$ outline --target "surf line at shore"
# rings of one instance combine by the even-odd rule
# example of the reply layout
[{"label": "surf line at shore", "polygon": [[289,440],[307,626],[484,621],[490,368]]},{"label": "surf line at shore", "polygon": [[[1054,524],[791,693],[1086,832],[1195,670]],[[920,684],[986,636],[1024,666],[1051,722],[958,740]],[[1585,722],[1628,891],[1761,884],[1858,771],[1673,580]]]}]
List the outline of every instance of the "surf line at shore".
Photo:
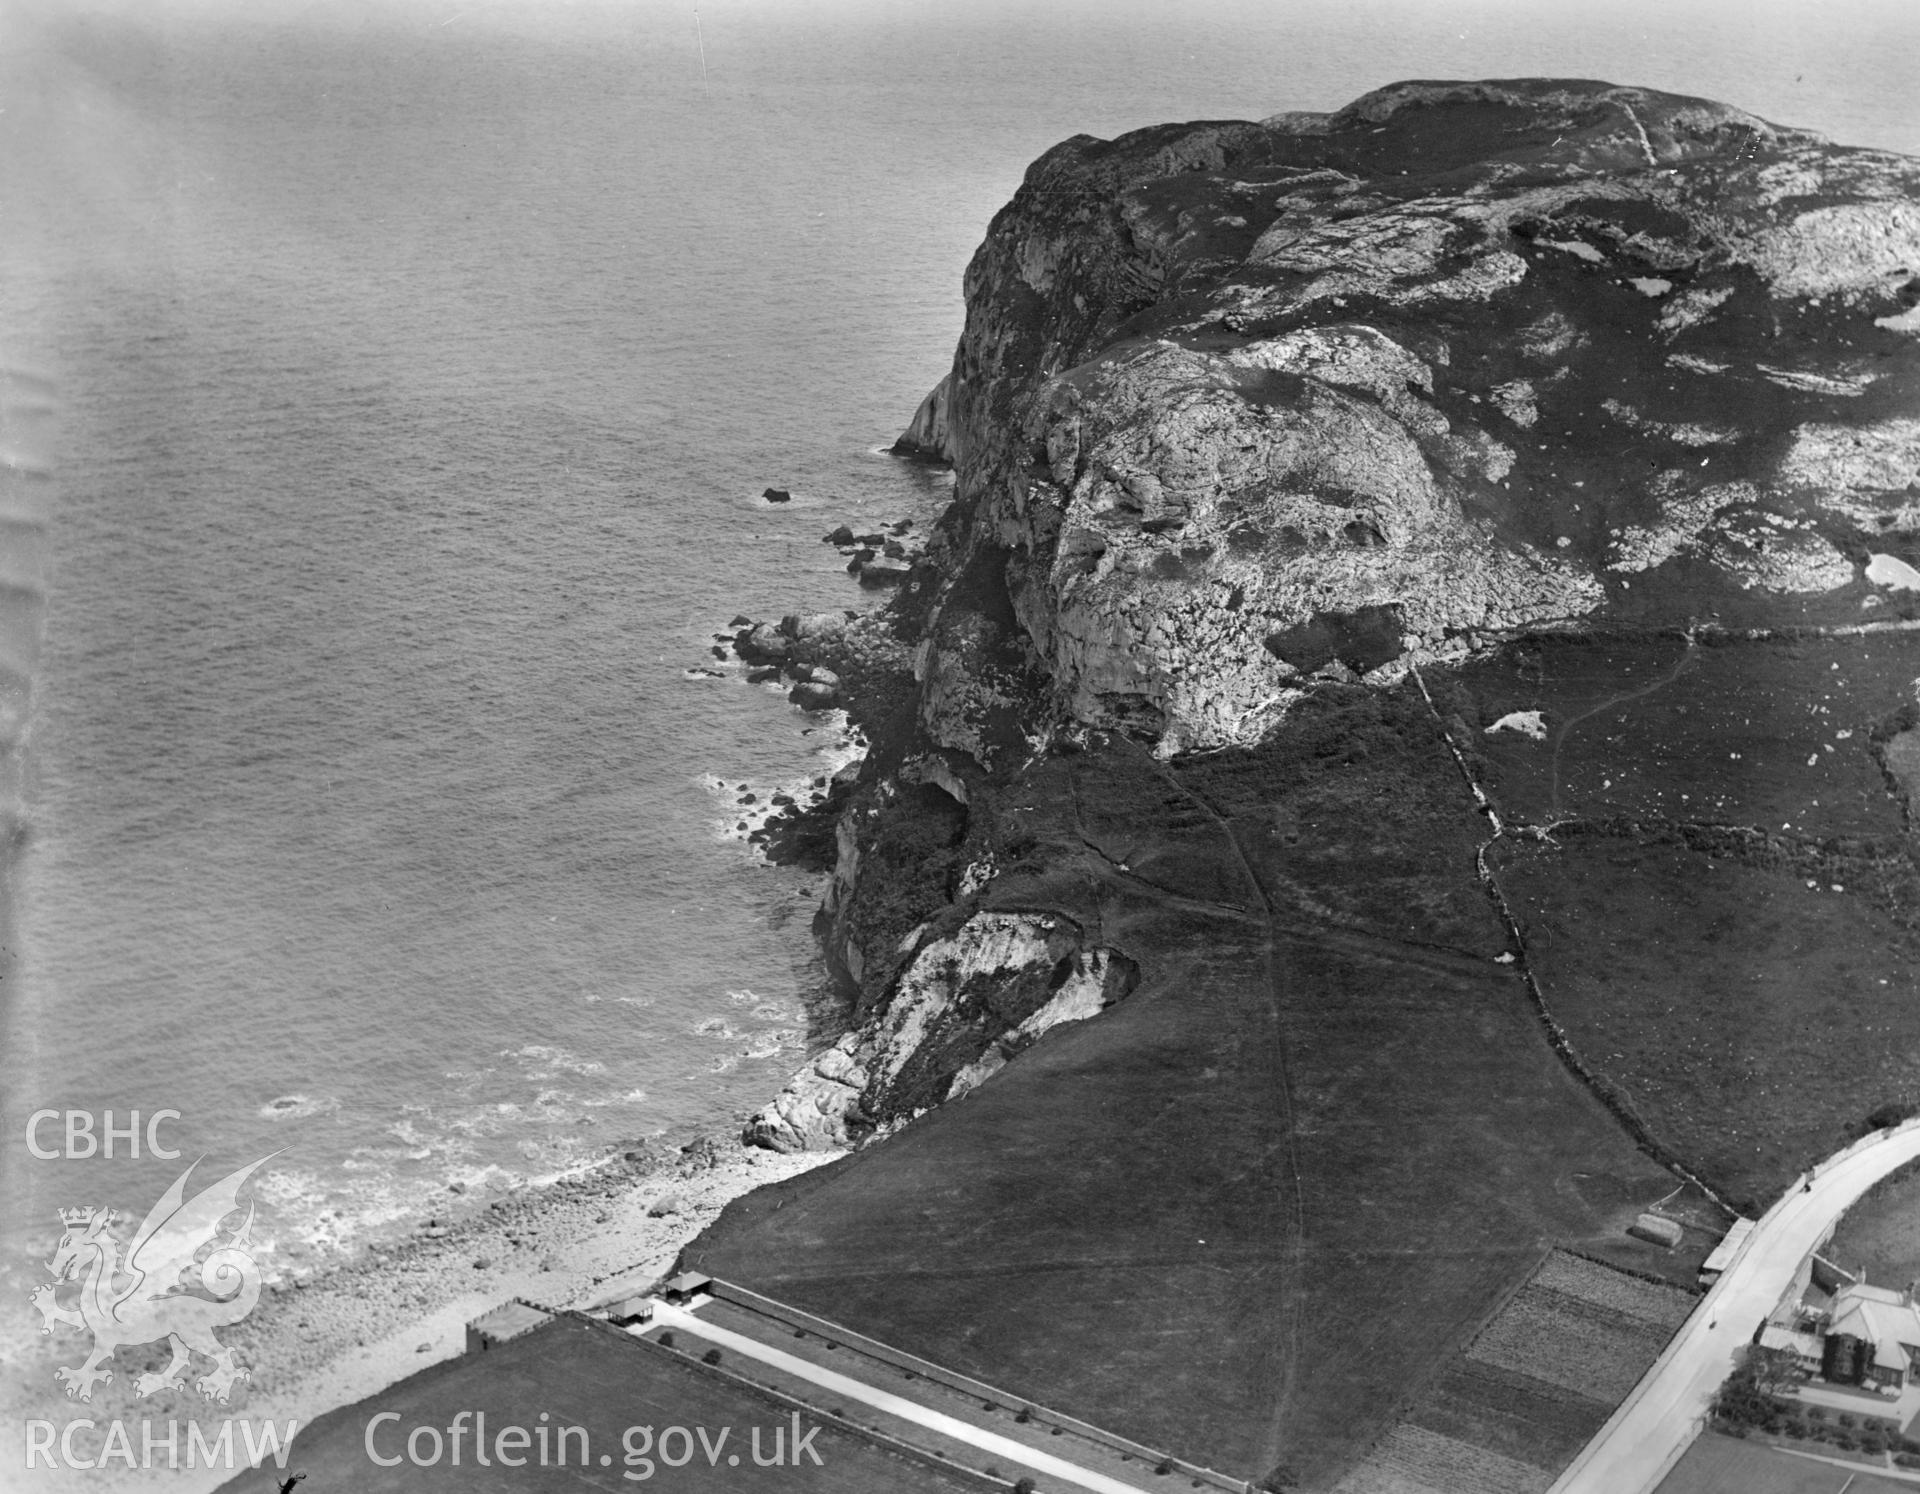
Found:
[{"label": "surf line at shore", "polygon": [[[415,1372],[464,1353],[467,1322],[516,1297],[554,1309],[587,1309],[643,1291],[668,1274],[682,1251],[734,1198],[833,1160],[837,1152],[779,1154],[746,1147],[729,1135],[702,1138],[677,1149],[641,1147],[550,1182],[495,1198],[443,1226],[422,1226],[397,1241],[369,1243],[343,1261],[308,1275],[283,1278],[270,1285],[253,1313],[223,1334],[248,1372],[225,1411],[241,1418],[295,1419],[304,1427],[323,1413],[371,1396]],[[84,1408],[59,1397],[51,1367],[71,1343],[59,1334],[44,1343],[46,1396],[8,1417],[7,1441],[19,1438],[26,1416],[167,1416],[170,1407],[133,1399],[131,1375],[118,1376]],[[228,1475],[203,1469],[168,1479],[175,1494],[198,1494]],[[173,1411],[196,1409],[196,1397]]]},{"label": "surf line at shore", "polygon": [[[463,1350],[465,1322],[503,1300],[517,1296],[555,1308],[585,1308],[641,1290],[666,1274],[684,1247],[736,1197],[832,1160],[836,1153],[776,1154],[749,1149],[728,1138],[704,1138],[664,1158],[617,1159],[538,1188],[525,1189],[494,1201],[437,1234],[422,1229],[395,1247],[372,1246],[358,1258],[301,1284],[281,1285],[248,1326],[262,1391],[281,1394],[279,1365],[293,1360],[287,1390],[322,1373],[346,1376],[370,1391],[423,1365]],[[373,1351],[402,1339],[403,1363]],[[330,1340],[334,1354],[313,1354]],[[307,1325],[289,1332],[289,1317]]]}]

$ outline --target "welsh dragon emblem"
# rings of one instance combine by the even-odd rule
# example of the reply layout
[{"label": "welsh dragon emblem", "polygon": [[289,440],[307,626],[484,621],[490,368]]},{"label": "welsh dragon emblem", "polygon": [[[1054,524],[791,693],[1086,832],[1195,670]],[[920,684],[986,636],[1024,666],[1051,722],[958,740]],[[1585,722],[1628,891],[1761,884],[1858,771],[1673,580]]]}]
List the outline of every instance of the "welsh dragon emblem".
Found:
[{"label": "welsh dragon emblem", "polygon": [[[49,1334],[56,1323],[92,1332],[93,1350],[82,1365],[55,1369],[69,1396],[90,1402],[96,1384],[112,1383],[113,1371],[105,1367],[119,1346],[167,1340],[173,1357],[161,1372],[138,1375],[134,1388],[141,1398],[182,1384],[195,1352],[213,1361],[213,1370],[193,1383],[208,1398],[225,1403],[235,1382],[249,1376],[212,1330],[244,1319],[257,1303],[262,1285],[261,1272],[249,1253],[254,1209],[250,1201],[239,1227],[222,1240],[224,1220],[239,1210],[238,1190],[270,1156],[238,1169],[183,1202],[187,1183],[198,1162],[190,1165],[151,1208],[129,1242],[124,1262],[108,1227],[115,1217],[109,1208],[61,1210],[64,1233],[47,1267],[55,1282],[39,1286],[29,1296]],[[60,1289],[78,1284],[72,1307],[59,1304]],[[211,1295],[195,1294],[195,1284]]]}]

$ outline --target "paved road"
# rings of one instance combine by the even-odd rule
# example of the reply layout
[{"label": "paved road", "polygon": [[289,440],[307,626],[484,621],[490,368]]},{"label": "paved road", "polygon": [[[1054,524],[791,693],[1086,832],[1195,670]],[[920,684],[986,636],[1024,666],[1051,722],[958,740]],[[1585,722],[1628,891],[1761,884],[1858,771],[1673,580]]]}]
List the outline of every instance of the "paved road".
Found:
[{"label": "paved road", "polygon": [[1920,1155],[1920,1124],[1912,1122],[1819,1165],[1807,1190],[1798,1184],[1761,1219],[1734,1260],[1622,1406],[1554,1484],[1549,1494],[1644,1494],[1653,1490],[1693,1439],[1715,1393],[1728,1374],[1734,1358],[1788,1288],[1801,1261],[1816,1247],[1841,1214],[1879,1179]]},{"label": "paved road", "polygon": [[[813,1382],[838,1397],[855,1400],[1052,1477],[1101,1494],[1158,1494],[1140,1485],[1127,1483],[930,1409],[914,1401],[826,1369],[709,1322],[694,1313],[655,1301],[653,1325],[679,1327],[715,1344]],[[638,1325],[628,1331],[643,1332],[645,1328]]]}]

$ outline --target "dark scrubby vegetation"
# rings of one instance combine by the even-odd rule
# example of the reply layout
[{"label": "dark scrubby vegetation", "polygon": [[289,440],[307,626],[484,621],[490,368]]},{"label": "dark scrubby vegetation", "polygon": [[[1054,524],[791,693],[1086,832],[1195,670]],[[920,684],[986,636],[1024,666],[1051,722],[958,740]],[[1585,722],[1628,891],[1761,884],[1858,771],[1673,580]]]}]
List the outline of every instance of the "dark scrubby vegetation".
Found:
[{"label": "dark scrubby vegetation", "polygon": [[854,811],[862,861],[858,883],[837,921],[839,942],[860,952],[861,970],[854,979],[861,1011],[882,995],[906,960],[900,945],[909,932],[948,910],[962,863],[968,812],[953,796],[933,784],[910,784],[890,792],[868,791]]},{"label": "dark scrubby vegetation", "polygon": [[1792,1397],[1791,1390],[1807,1378],[1787,1351],[1750,1346],[1714,1399],[1710,1422],[1716,1430],[1740,1438],[1756,1433],[1829,1447],[1842,1453],[1855,1452],[1876,1458],[1891,1452],[1902,1467],[1920,1465],[1920,1440],[1903,1434],[1896,1419],[1868,1414],[1835,1413]]}]

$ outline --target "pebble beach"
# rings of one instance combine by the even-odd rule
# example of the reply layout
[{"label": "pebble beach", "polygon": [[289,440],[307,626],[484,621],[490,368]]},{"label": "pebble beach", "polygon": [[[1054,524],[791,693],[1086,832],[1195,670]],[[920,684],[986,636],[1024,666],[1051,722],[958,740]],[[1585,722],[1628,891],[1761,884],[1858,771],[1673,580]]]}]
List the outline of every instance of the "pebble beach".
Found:
[{"label": "pebble beach", "polygon": [[[222,1333],[250,1374],[223,1408],[188,1390],[135,1399],[130,1386],[140,1367],[126,1364],[85,1408],[59,1397],[50,1367],[80,1359],[85,1340],[68,1330],[42,1341],[44,1362],[16,1379],[5,1417],[12,1437],[26,1418],[90,1416],[102,1425],[115,1416],[130,1423],[196,1419],[211,1432],[221,1419],[308,1423],[325,1412],[368,1396],[402,1378],[464,1352],[466,1322],[515,1297],[549,1308],[591,1309],[642,1291],[666,1274],[680,1253],[735,1197],[832,1161],[838,1153],[779,1154],[747,1148],[729,1137],[698,1141],[678,1150],[642,1149],[551,1183],[490,1197],[450,1194],[447,1211],[408,1235],[371,1243],[345,1261],[309,1274],[289,1273],[271,1284],[249,1318]],[[171,1494],[198,1494],[220,1487],[240,1469],[125,1470],[113,1466],[91,1470],[35,1471],[45,1489],[165,1488]],[[11,1466],[21,1467],[21,1448],[0,1450]],[[299,1467],[297,1439],[287,1470]]]}]

